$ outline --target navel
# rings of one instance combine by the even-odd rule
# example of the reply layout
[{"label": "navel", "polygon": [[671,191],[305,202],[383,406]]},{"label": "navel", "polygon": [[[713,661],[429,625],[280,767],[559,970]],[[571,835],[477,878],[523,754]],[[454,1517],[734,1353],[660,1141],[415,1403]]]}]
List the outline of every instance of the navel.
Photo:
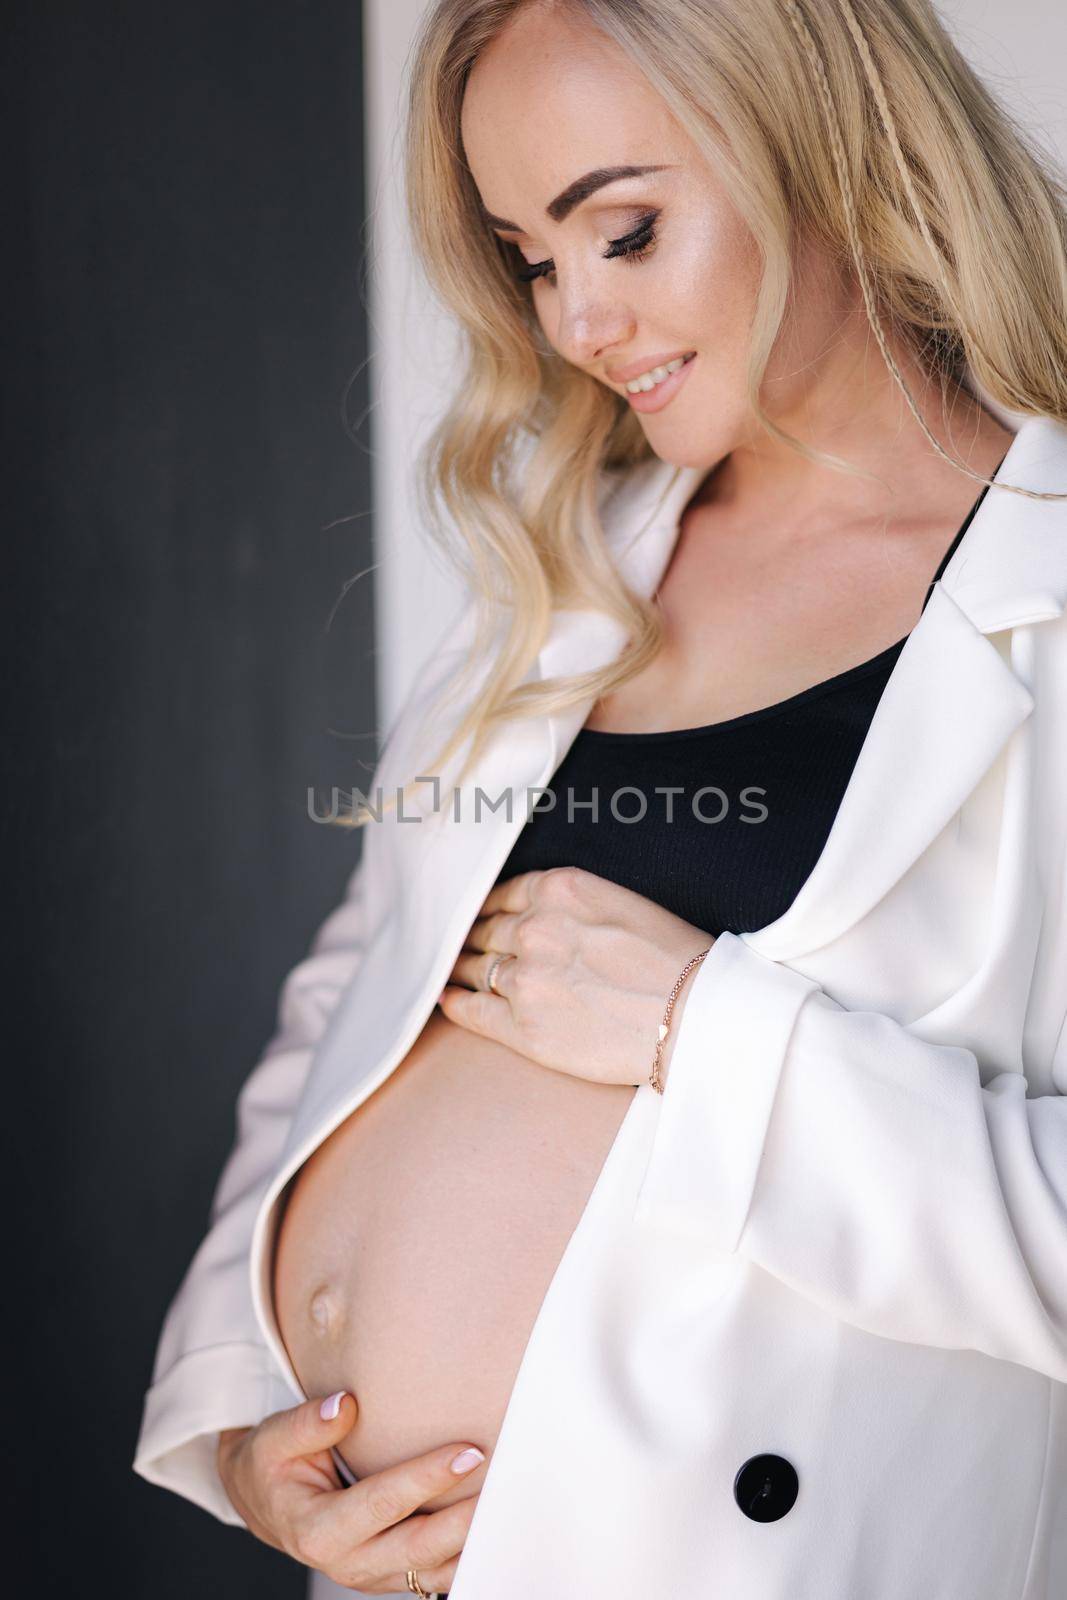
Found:
[{"label": "navel", "polygon": [[324,1337],[338,1332],[343,1319],[343,1307],[342,1298],[336,1288],[330,1283],[323,1283],[313,1293],[309,1302],[309,1319],[317,1334]]}]

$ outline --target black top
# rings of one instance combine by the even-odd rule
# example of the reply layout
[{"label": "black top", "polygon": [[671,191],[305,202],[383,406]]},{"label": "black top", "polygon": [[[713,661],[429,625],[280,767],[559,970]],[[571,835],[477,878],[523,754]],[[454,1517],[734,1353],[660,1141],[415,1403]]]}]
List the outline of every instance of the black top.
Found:
[{"label": "black top", "polygon": [[[776,919],[789,907],[820,856],[880,698],[908,634],[872,658],[770,706],[697,728],[656,732],[618,733],[581,728],[554,774],[551,788],[521,831],[496,881],[555,865],[577,865],[650,898],[711,935],[755,930]],[[924,600],[923,608],[986,493],[986,485],[945,553]]]}]

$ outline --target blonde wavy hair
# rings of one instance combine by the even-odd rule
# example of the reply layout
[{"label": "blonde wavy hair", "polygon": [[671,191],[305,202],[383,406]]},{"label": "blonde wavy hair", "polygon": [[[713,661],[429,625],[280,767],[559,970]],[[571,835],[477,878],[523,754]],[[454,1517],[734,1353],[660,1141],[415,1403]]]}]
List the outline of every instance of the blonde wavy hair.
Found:
[{"label": "blonde wavy hair", "polygon": [[[778,429],[759,404],[761,381],[786,308],[793,229],[799,224],[855,270],[872,330],[890,370],[935,451],[978,482],[989,482],[946,454],[926,425],[888,348],[886,322],[942,388],[963,383],[967,368],[992,399],[1011,412],[1067,419],[1067,191],[1059,174],[994,98],[950,40],[929,0],[437,0],[421,19],[411,63],[406,143],[406,195],[414,241],[431,287],[460,326],[465,361],[452,402],[418,458],[416,482],[429,530],[462,572],[475,602],[474,636],[460,684],[493,664],[427,771],[437,771],[469,741],[456,782],[461,782],[496,726],[512,718],[545,714],[607,693],[640,671],[661,647],[663,626],[654,603],[630,592],[611,558],[599,514],[602,486],[654,456],[626,400],[559,356],[546,342],[527,286],[516,282],[514,249],[488,230],[462,149],[460,108],[475,59],[525,4],[549,4],[600,29],[631,57],[717,172],[761,249],[763,264],[746,382],[751,410],[770,434],[808,458],[850,473],[857,468]],[[624,624],[630,645],[615,662],[577,677],[522,682],[547,635],[553,608],[598,607]],[[1005,491],[1042,499],[1067,498],[999,482]],[[358,826],[373,813],[356,806],[343,822]],[[439,502],[460,541],[436,517]]]}]

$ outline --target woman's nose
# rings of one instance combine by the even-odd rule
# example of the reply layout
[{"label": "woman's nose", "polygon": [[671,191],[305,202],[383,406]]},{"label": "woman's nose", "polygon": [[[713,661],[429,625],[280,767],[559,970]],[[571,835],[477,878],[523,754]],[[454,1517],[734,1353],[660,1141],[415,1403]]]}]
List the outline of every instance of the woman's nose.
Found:
[{"label": "woman's nose", "polygon": [[633,348],[636,324],[631,308],[621,304],[614,305],[600,301],[595,303],[577,294],[568,299],[564,292],[559,298],[559,318],[555,341],[558,351],[571,363],[595,374],[613,349]]}]

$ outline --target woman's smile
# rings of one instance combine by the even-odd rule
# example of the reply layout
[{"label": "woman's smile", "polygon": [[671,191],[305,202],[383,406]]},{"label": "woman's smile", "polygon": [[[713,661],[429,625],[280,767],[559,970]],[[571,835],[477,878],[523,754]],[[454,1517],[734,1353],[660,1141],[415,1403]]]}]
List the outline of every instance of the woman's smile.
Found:
[{"label": "woman's smile", "polygon": [[[672,400],[684,383],[696,358],[695,354],[683,358],[681,363],[660,380],[654,381],[652,387],[634,393],[626,390],[626,398],[633,409],[641,413],[655,412],[662,409]],[[651,376],[656,372],[664,372],[664,368],[656,368]],[[674,368],[674,362],[669,365]]]}]

